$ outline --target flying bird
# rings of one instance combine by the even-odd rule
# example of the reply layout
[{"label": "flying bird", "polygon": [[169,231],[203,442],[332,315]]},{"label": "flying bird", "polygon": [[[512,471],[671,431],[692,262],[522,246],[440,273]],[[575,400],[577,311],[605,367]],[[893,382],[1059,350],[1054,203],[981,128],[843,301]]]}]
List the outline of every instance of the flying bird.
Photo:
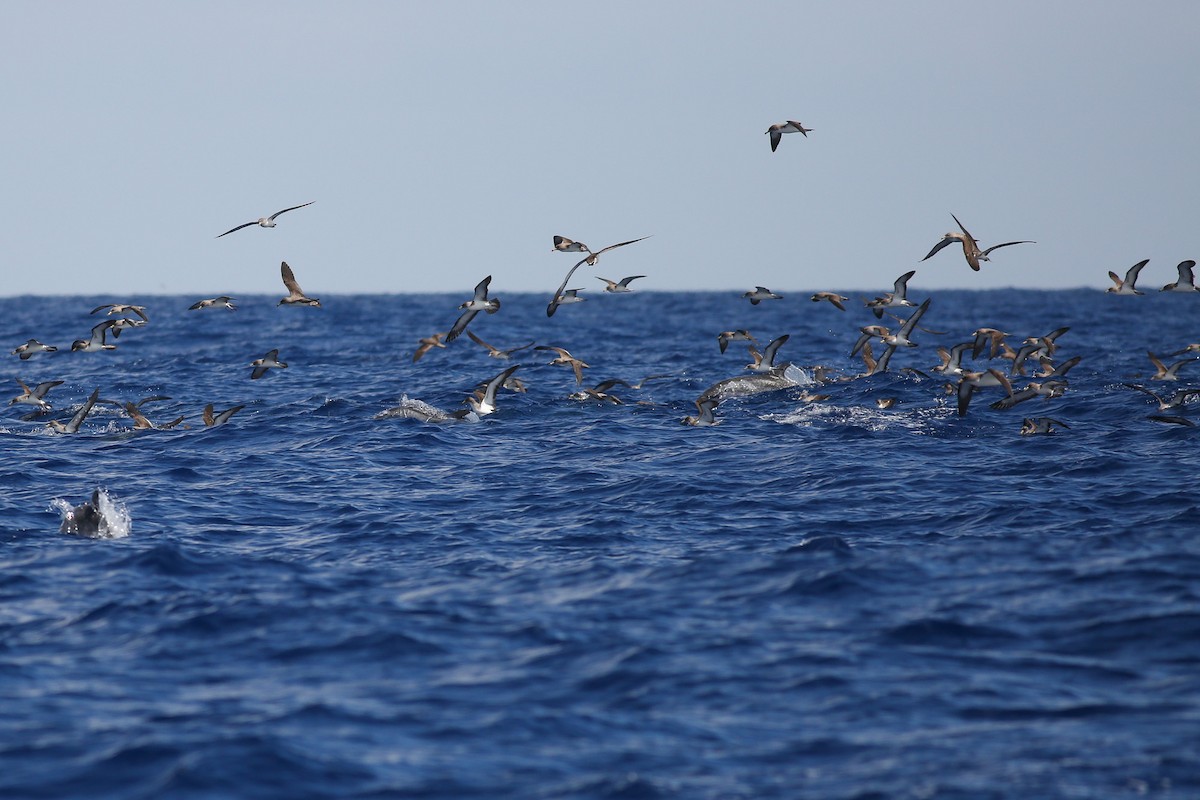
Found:
[{"label": "flying bird", "polygon": [[46,345],[35,339],[30,339],[25,343],[20,345],[10,353],[16,355],[22,360],[27,360],[39,353],[46,352],[55,352],[59,349],[56,346]]},{"label": "flying bird", "polygon": [[556,234],[553,238],[553,250],[561,252],[590,252],[590,249],[584,244]]},{"label": "flying bird", "polygon": [[244,408],[244,405],[238,405],[222,411],[214,413],[214,405],[210,403],[204,407],[202,418],[205,426],[211,427],[223,424],[229,420],[233,415]]},{"label": "flying bird", "polygon": [[251,379],[257,380],[264,376],[270,368],[288,368],[287,364],[278,360],[278,349],[272,349],[262,357],[253,361],[249,364],[254,368],[251,374]]},{"label": "flying bird", "polygon": [[31,388],[18,378],[16,380],[23,390],[21,394],[11,399],[9,405],[20,403],[37,406],[41,412],[50,411],[51,405],[45,398],[46,394],[54,387],[63,384],[61,380],[42,382]]},{"label": "flying bird", "polygon": [[119,314],[123,315],[131,311],[141,317],[142,321],[148,322],[148,318],[145,312],[145,307],[143,306],[128,304],[118,304],[111,303],[99,305],[89,313],[94,314],[108,308],[107,315]]},{"label": "flying bird", "polygon": [[692,426],[713,426],[719,424],[713,413],[715,408],[719,403],[719,399],[712,397],[702,397],[696,399],[695,403],[698,413],[692,417],[692,415],[686,416],[680,420],[682,424]]},{"label": "flying bird", "polygon": [[295,304],[307,305],[317,307],[321,305],[319,299],[307,297],[296,280],[293,271],[284,260],[281,264],[281,274],[284,285],[289,290],[289,295],[278,302],[276,306],[286,304],[290,305]]},{"label": "flying bird", "polygon": [[912,307],[917,305],[907,299],[907,283],[915,274],[915,270],[911,270],[900,276],[894,281],[893,292],[886,293],[865,303],[867,307],[871,308],[877,319],[882,318],[885,308]]},{"label": "flying bird", "polygon": [[1134,287],[1140,272],[1150,260],[1146,259],[1138,262],[1128,269],[1123,279],[1111,270],[1107,273],[1115,285],[1106,289],[1106,293],[1125,295],[1140,295],[1144,293]]},{"label": "flying bird", "polygon": [[[579,243],[571,242],[577,248],[558,247],[558,240],[563,237],[555,237],[555,247],[560,250],[575,249],[589,253],[572,266],[557,289],[547,308],[547,317],[553,316],[558,306],[563,303],[562,298],[567,285],[576,270],[585,263],[592,267],[596,264],[600,255],[605,252],[650,238],[647,236],[610,245],[594,252]],[[567,243],[571,240],[563,240]]]},{"label": "flying bird", "polygon": [[1177,281],[1164,286],[1160,291],[1165,292],[1195,292],[1200,290],[1195,284],[1193,272],[1196,262],[1190,259],[1181,262],[1177,265],[1178,277]]},{"label": "flying bird", "polygon": [[66,424],[58,420],[52,420],[46,424],[53,430],[60,433],[77,433],[82,423],[92,409],[97,400],[99,390],[97,387],[86,401],[75,413]]},{"label": "flying bird", "polygon": [[314,201],[281,210],[268,217],[263,217],[258,219],[235,227],[214,238],[220,238],[228,234],[249,226],[258,225],[265,228],[272,228],[276,226],[275,219],[284,213],[311,205]]},{"label": "flying bird", "polygon": [[1048,417],[1037,417],[1035,418],[1025,418],[1019,431],[1020,435],[1042,435],[1054,433],[1054,427],[1058,426],[1069,430],[1069,426],[1058,420]]},{"label": "flying bird", "polygon": [[484,341],[471,331],[467,331],[467,334],[470,339],[488,350],[488,355],[493,358],[505,360],[509,359],[512,354],[533,346],[536,342],[532,341],[525,345],[509,349],[501,349],[493,346]]},{"label": "flying bird", "polygon": [[725,352],[730,342],[735,341],[746,341],[754,343],[757,341],[745,328],[732,331],[724,331],[718,334],[718,341],[721,354]]},{"label": "flying bird", "polygon": [[762,300],[783,299],[783,295],[779,295],[764,287],[757,285],[754,291],[745,292],[742,297],[748,299],[752,305],[758,305]]},{"label": "flying bird", "polygon": [[568,366],[573,369],[577,381],[577,385],[582,385],[582,370],[590,366],[581,360],[574,357],[565,349],[558,347],[540,345],[533,348],[537,350],[550,351],[559,354],[548,365],[561,365]]},{"label": "flying bird", "polygon": [[233,299],[228,296],[220,296],[210,299],[203,299],[190,306],[188,310],[194,310],[223,307],[231,311],[236,310],[236,306],[233,303]]},{"label": "flying bird", "polygon": [[73,342],[71,348],[72,352],[95,352],[103,350],[115,350],[118,345],[106,343],[106,332],[114,327],[115,321],[111,320],[106,320],[92,327],[89,339],[80,339]]},{"label": "flying bird", "polygon": [[826,291],[820,291],[813,294],[810,299],[815,303],[823,301],[827,301],[839,310],[845,311],[844,303],[850,299],[834,292]]},{"label": "flying bird", "polygon": [[466,398],[466,402],[470,404],[473,411],[480,416],[485,416],[496,411],[496,403],[495,399],[497,390],[504,385],[520,365],[511,365],[505,370],[481,384],[474,393]]},{"label": "flying bird", "polygon": [[613,281],[609,279],[597,276],[598,279],[606,283],[605,291],[611,293],[628,293],[634,291],[627,286],[632,280],[647,277],[643,275],[627,276],[619,281]]},{"label": "flying bird", "polygon": [[814,129],[804,127],[800,122],[788,120],[784,123],[772,124],[765,133],[769,135],[772,153],[776,150],[784,133],[800,133],[807,138],[807,133]]},{"label": "flying bird", "polygon": [[957,241],[961,243],[965,259],[973,271],[980,271],[980,261],[990,261],[988,254],[996,249],[1016,244],[1027,243],[1036,243],[1027,240],[1007,242],[990,247],[985,250],[980,250],[978,242],[965,228],[956,216],[952,214],[962,233],[950,232],[946,233],[941,241],[935,245],[923,260],[927,260],[952,242]]},{"label": "flying bird", "polygon": [[451,342],[458,338],[478,313],[482,311],[493,314],[499,310],[501,304],[498,298],[488,298],[488,288],[493,276],[489,275],[482,280],[476,285],[472,299],[460,305],[459,309],[463,312],[455,322],[446,336],[446,341]]},{"label": "flying bird", "polygon": [[413,363],[415,363],[433,348],[444,348],[447,346],[442,342],[446,334],[442,333],[435,333],[430,336],[419,339],[419,345],[413,356]]}]

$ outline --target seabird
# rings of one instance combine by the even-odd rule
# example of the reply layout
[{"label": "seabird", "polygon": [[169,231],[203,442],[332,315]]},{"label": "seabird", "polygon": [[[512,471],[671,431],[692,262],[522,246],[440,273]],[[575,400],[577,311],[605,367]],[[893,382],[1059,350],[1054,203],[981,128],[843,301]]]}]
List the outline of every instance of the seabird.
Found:
[{"label": "seabird", "polygon": [[123,317],[111,321],[112,323],[110,330],[115,340],[120,337],[121,331],[127,328],[135,328],[144,326],[148,323],[144,319],[142,320],[127,317]]},{"label": "seabird", "polygon": [[18,378],[16,380],[23,390],[22,394],[11,399],[9,405],[20,403],[38,406],[41,412],[50,411],[51,405],[45,398],[46,394],[54,387],[63,384],[62,380],[42,382],[31,388]]},{"label": "seabird", "polygon": [[488,289],[492,276],[488,275],[476,285],[472,300],[460,304],[459,309],[463,312],[446,335],[446,341],[451,342],[458,338],[478,313],[482,311],[493,314],[499,310],[501,304],[498,298],[488,298]]},{"label": "seabird", "polygon": [[219,296],[214,298],[201,300],[190,306],[188,310],[206,309],[216,307],[223,307],[231,311],[236,310],[236,306],[233,303],[233,299],[228,296]]},{"label": "seabird", "polygon": [[741,341],[756,342],[753,336],[745,329],[741,329],[733,331],[725,331],[718,334],[718,341],[721,354],[725,352],[729,343],[733,341]]},{"label": "seabird", "polygon": [[813,294],[810,298],[812,302],[816,302],[827,301],[835,307],[843,311],[845,310],[843,303],[850,299],[834,292],[828,291],[820,291]]},{"label": "seabird", "polygon": [[694,416],[686,416],[680,420],[682,424],[692,426],[713,426],[719,424],[713,413],[715,408],[719,404],[720,400],[714,397],[708,397],[702,396],[696,399],[695,403],[698,413]]},{"label": "seabird", "polygon": [[922,261],[926,260],[954,241],[959,241],[962,245],[964,257],[973,271],[980,271],[980,261],[990,261],[988,254],[996,249],[1016,244],[1027,243],[1036,243],[1027,240],[1008,242],[992,246],[984,250],[980,250],[977,240],[969,234],[957,217],[952,213],[953,217],[961,230],[961,234],[953,232],[946,233],[941,241],[935,245]]},{"label": "seabird", "polygon": [[553,238],[553,251],[566,252],[590,252],[589,248],[584,244],[556,234]]},{"label": "seabird", "polygon": [[78,409],[67,423],[63,423],[58,420],[52,420],[46,424],[53,430],[60,433],[76,433],[84,420],[90,412],[97,400],[99,390],[97,387],[82,406]]},{"label": "seabird", "polygon": [[1167,292],[1195,292],[1200,290],[1194,283],[1193,269],[1196,263],[1195,261],[1190,259],[1181,262],[1177,265],[1178,277],[1177,281],[1164,286],[1160,291]]},{"label": "seabird", "polygon": [[445,348],[446,346],[442,341],[447,334],[441,333],[435,333],[430,336],[419,339],[419,345],[413,356],[413,363],[415,363],[429,351],[434,348]]},{"label": "seabird", "polygon": [[126,402],[123,407],[134,422],[135,429],[160,429],[164,430],[173,428],[178,425],[184,420],[184,416],[180,416],[170,422],[160,425],[153,424],[140,410],[139,405],[132,402]]},{"label": "seabird", "polygon": [[940,373],[947,377],[961,375],[963,371],[961,360],[965,353],[974,347],[974,341],[956,344],[948,350],[940,346],[937,351],[941,361],[939,365],[932,367],[932,371]]},{"label": "seabird", "polygon": [[[647,236],[610,245],[594,252],[579,243],[570,243],[577,245],[589,254],[581,259],[572,266],[557,289],[547,308],[547,317],[553,316],[558,306],[566,302],[562,298],[567,285],[577,268],[586,263],[590,266],[594,266],[602,253],[650,238]],[[569,248],[557,248],[558,241],[556,236],[556,249],[571,249]]]},{"label": "seabird", "polygon": [[753,344],[749,346],[749,351],[753,360],[751,364],[746,365],[746,369],[756,372],[769,372],[776,369],[775,358],[780,347],[790,339],[790,334],[785,334],[771,341],[760,353]]},{"label": "seabird", "polygon": [[582,385],[582,369],[590,367],[586,363],[574,357],[565,349],[557,347],[538,345],[534,349],[554,352],[559,355],[547,364],[551,365],[562,365],[571,367],[573,369],[578,385]]},{"label": "seabird", "polygon": [[742,297],[748,299],[752,305],[758,305],[762,300],[783,299],[783,295],[779,295],[764,287],[757,285],[754,291],[745,292]]},{"label": "seabird", "polygon": [[214,238],[220,238],[228,234],[249,226],[258,225],[265,228],[272,228],[276,226],[275,219],[284,213],[311,205],[314,201],[281,210],[268,217],[264,217],[235,227]]},{"label": "seabird", "polygon": [[890,334],[888,328],[880,325],[870,325],[859,328],[860,334],[850,354],[851,357],[857,355],[859,351],[863,349],[871,339],[884,337]]},{"label": "seabird", "polygon": [[1136,281],[1142,268],[1148,263],[1149,258],[1138,262],[1128,269],[1123,279],[1111,270],[1107,273],[1115,285],[1106,289],[1106,293],[1125,295],[1142,295],[1143,293],[1135,288]]},{"label": "seabird", "polygon": [[788,120],[783,123],[772,124],[765,133],[770,136],[771,150],[775,152],[784,133],[800,133],[807,138],[807,133],[814,129],[804,127],[800,122]]},{"label": "seabird", "polygon": [[1009,380],[1001,374],[1003,379],[1002,385],[1006,392],[1006,397],[992,403],[989,407],[999,410],[1009,409],[1022,402],[1041,396],[1047,399],[1061,396],[1068,386],[1065,380],[1049,380],[1042,382],[1031,382],[1025,388],[1015,392]]},{"label": "seabird", "polygon": [[1195,358],[1189,358],[1180,360],[1174,363],[1169,366],[1165,366],[1161,360],[1153,353],[1148,350],[1148,355],[1151,362],[1156,369],[1156,373],[1150,377],[1151,380],[1174,381],[1179,381],[1178,372],[1181,367],[1186,364],[1195,361]]},{"label": "seabird", "polygon": [[44,344],[35,339],[31,339],[14,349],[11,354],[16,355],[22,360],[27,360],[39,353],[46,352],[56,352],[58,347]]},{"label": "seabird", "polygon": [[481,339],[471,331],[467,331],[467,334],[470,339],[488,350],[488,355],[493,358],[508,360],[512,354],[533,346],[536,342],[532,341],[525,345],[514,348],[502,350],[491,345]]},{"label": "seabird", "polygon": [[608,379],[589,388],[585,388],[568,396],[572,399],[581,401],[591,399],[618,404],[624,404],[620,398],[608,392],[615,386],[621,385],[631,389],[636,388],[622,379]]},{"label": "seabird", "polygon": [[984,345],[990,342],[989,353],[988,359],[995,358],[999,351],[1005,337],[1010,334],[993,328],[982,327],[973,332],[974,340],[972,354],[972,358],[978,358],[983,349]]},{"label": "seabird", "polygon": [[145,306],[127,304],[115,304],[111,303],[98,306],[89,313],[94,314],[108,308],[107,315],[124,314],[128,312],[132,312],[140,316],[144,322],[148,322],[148,318],[145,312]]},{"label": "seabird", "polygon": [[966,413],[973,394],[977,389],[986,387],[1003,386],[1006,382],[1005,376],[993,367],[981,372],[964,371],[956,387],[958,416],[963,417]]},{"label": "seabird", "polygon": [[866,301],[866,306],[870,308],[877,318],[882,318],[883,310],[887,308],[908,307],[917,306],[912,302],[907,300],[907,283],[915,274],[915,270],[911,270],[898,277],[894,283],[893,292],[887,293],[870,301]]},{"label": "seabird", "polygon": [[72,352],[95,352],[103,350],[114,350],[118,347],[114,344],[106,344],[106,332],[114,326],[115,320],[105,320],[92,328],[90,338],[75,340],[71,347]]},{"label": "seabird", "polygon": [[609,279],[597,276],[598,279],[606,283],[605,291],[611,293],[628,293],[634,291],[627,286],[632,280],[647,277],[643,275],[629,276],[615,282]]},{"label": "seabird", "polygon": [[1176,390],[1171,396],[1165,399],[1151,390],[1134,384],[1124,383],[1123,386],[1142,392],[1151,396],[1157,403],[1159,411],[1168,411],[1180,408],[1192,397],[1200,394],[1200,388],[1189,388]]},{"label": "seabird", "polygon": [[495,397],[498,390],[521,365],[517,364],[509,367],[484,383],[481,388],[477,389],[472,395],[468,396],[467,401],[478,416],[483,416],[493,413],[496,409]]},{"label": "seabird", "polygon": [[579,288],[574,288],[572,289],[566,289],[557,300],[557,305],[562,305],[583,302],[587,299],[578,295],[578,293],[583,290]]},{"label": "seabird", "polygon": [[267,373],[268,369],[277,368],[283,369],[288,367],[288,364],[278,361],[278,349],[272,349],[262,357],[251,362],[250,364],[253,368],[251,375],[251,379],[257,380]]},{"label": "seabird", "polygon": [[286,304],[299,304],[320,307],[319,299],[307,297],[296,280],[293,271],[284,260],[281,264],[281,274],[284,285],[289,290],[289,295],[278,302],[276,306]]},{"label": "seabird", "polygon": [[220,425],[226,422],[236,413],[244,408],[244,405],[238,405],[222,411],[214,413],[214,405],[210,403],[204,407],[202,418],[205,426],[210,427]]},{"label": "seabird", "polygon": [[1062,422],[1049,417],[1038,417],[1036,418],[1024,418],[1019,433],[1022,435],[1031,435],[1050,434],[1054,432],[1054,426],[1058,426],[1069,430],[1069,426]]},{"label": "seabird", "polygon": [[908,347],[919,346],[910,340],[911,333],[930,305],[931,298],[927,298],[908,319],[903,322],[896,334],[885,335],[880,337],[881,341],[892,348],[903,346]]}]

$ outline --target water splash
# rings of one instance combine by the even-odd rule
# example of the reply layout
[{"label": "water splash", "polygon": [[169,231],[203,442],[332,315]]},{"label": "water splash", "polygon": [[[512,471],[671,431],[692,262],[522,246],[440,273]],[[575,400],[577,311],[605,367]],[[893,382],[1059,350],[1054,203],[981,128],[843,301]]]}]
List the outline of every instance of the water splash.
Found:
[{"label": "water splash", "polygon": [[77,507],[60,498],[52,499],[50,510],[58,511],[61,516],[60,532],[90,538],[111,539],[128,537],[131,530],[131,515],[125,503],[112,496],[104,489],[97,489],[95,495],[95,509],[98,514],[98,520],[94,526],[83,519],[80,511],[94,502],[90,499]]}]

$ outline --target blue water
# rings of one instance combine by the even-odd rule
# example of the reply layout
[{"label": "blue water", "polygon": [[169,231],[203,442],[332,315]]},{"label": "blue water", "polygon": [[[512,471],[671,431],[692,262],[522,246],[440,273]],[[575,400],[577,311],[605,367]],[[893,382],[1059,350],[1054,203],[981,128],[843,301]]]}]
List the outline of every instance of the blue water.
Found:
[{"label": "blue water", "polygon": [[[702,389],[743,370],[745,344],[718,351],[716,333],[746,327],[763,341],[790,332],[780,358],[857,375],[863,364],[847,357],[859,326],[876,322],[857,300],[845,313],[798,295],[752,307],[732,293],[599,295],[545,318],[546,296],[504,294],[501,312],[477,317],[470,328],[493,345],[561,345],[589,363],[588,381],[667,374],[637,390],[615,388],[624,405],[574,402],[575,377],[540,351],[516,355],[528,393],[501,392],[498,412],[473,425],[374,418],[406,396],[452,411],[475,384],[505,368],[466,337],[412,364],[417,338],[450,327],[465,296],[324,296],[324,309],[274,307],[275,297],[241,297],[239,311],[186,312],[194,297],[2,299],[0,338],[6,352],[33,336],[63,349],[22,362],[6,354],[4,383],[64,380],[48,397],[65,414],[97,387],[108,400],[171,396],[142,408],[157,423],[185,414],[185,429],[133,432],[124,411],[99,404],[77,435],[53,434],[15,405],[0,416],[0,798],[1017,798],[1200,797],[1200,429],[1151,421],[1151,398],[1121,385],[1141,382],[1161,392],[1200,381],[1200,365],[1183,367],[1180,384],[1150,383],[1147,350],[1165,354],[1200,339],[1200,296],[1110,297],[1097,290],[935,292],[918,348],[897,354],[887,375],[728,399],[717,408],[718,427],[681,426]],[[962,419],[935,375],[936,353],[983,325],[1005,329],[1014,343],[1068,324],[1057,357],[1083,356],[1064,397],[993,411],[1000,389],[984,389]],[[100,540],[60,534],[55,500],[82,503],[98,485],[130,515],[128,536]],[[96,321],[89,309],[116,299],[143,301],[150,324],[124,333],[112,353],[65,353]],[[1050,436],[1019,436],[1021,417],[1049,415],[1069,425]],[[199,412],[206,403],[247,406],[222,427],[204,428]],[[290,366],[251,382],[249,362],[274,347]],[[827,401],[803,403],[802,391],[829,393]],[[878,396],[901,401],[882,412]]]}]

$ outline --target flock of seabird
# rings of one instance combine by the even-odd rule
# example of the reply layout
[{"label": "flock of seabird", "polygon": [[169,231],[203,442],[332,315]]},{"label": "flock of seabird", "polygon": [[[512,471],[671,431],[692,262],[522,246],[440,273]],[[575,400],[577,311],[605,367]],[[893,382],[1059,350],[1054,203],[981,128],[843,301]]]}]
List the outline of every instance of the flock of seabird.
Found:
[{"label": "flock of seabird", "polygon": [[[745,342],[752,361],[744,366],[749,375],[730,377],[707,388],[695,400],[696,413],[680,420],[688,426],[717,426],[716,409],[725,398],[814,383],[849,380],[886,372],[896,351],[916,347],[916,331],[943,334],[919,326],[932,301],[928,297],[918,304],[908,298],[908,284],[917,272],[911,269],[898,277],[890,291],[863,302],[877,320],[892,319],[899,325],[871,324],[862,326],[849,356],[862,358],[866,371],[852,376],[835,376],[830,368],[818,366],[803,371],[790,362],[777,362],[778,351],[790,339],[787,334],[775,338],[760,350],[756,339],[746,328],[721,332],[716,336],[722,354],[733,342]],[[931,368],[957,398],[957,414],[965,416],[975,393],[995,387],[1005,394],[990,406],[1001,411],[1040,397],[1045,401],[1062,396],[1068,389],[1067,373],[1081,360],[1079,356],[1057,362],[1058,338],[1069,330],[1064,326],[1042,336],[1029,336],[1015,348],[1006,341],[1010,334],[993,328],[979,328],[958,345],[937,348],[941,363]],[[618,386],[637,390],[654,375],[634,384],[614,378],[583,388],[586,362],[561,347],[531,343],[508,349],[493,347],[467,328],[479,313],[497,314],[501,300],[488,294],[492,278],[489,274],[475,286],[472,298],[459,305],[460,314],[448,330],[420,338],[412,362],[457,340],[464,332],[491,357],[504,360],[525,349],[555,354],[549,364],[571,369],[579,388],[570,398],[622,404],[613,391]],[[525,384],[515,376],[519,363],[480,383],[463,402],[468,408],[449,412],[405,396],[399,405],[377,414],[377,418],[407,418],[436,423],[474,420],[495,412],[499,390],[525,391]],[[150,323],[144,306],[112,302],[91,310],[112,317],[94,326],[88,338],[72,342],[72,352],[112,351],[122,331]],[[548,303],[546,314],[552,317],[560,306],[583,301],[579,288],[566,287],[581,266],[596,266],[601,254],[646,240],[648,235],[593,249],[579,241],[556,234],[552,240],[552,252],[584,254],[568,271]],[[101,399],[97,388],[68,420],[52,419],[46,426],[59,433],[75,433],[96,403],[109,403],[125,410],[136,429],[168,429],[182,424],[184,417],[156,425],[147,418],[141,406],[164,397],[121,403]],[[983,248],[953,213],[958,230],[946,233],[921,261],[929,259],[954,242],[959,243],[968,266],[975,271],[999,248],[1034,242],[1022,240],[1009,241]],[[1183,389],[1165,398],[1140,385],[1124,384],[1154,398],[1160,411],[1150,419],[1189,426],[1194,423],[1177,413],[1200,389]],[[1152,352],[1147,354],[1155,371],[1150,380],[1178,381],[1181,368],[1200,357],[1200,342],[1170,355],[1190,355],[1168,365]],[[18,378],[22,392],[9,403],[35,406],[32,418],[52,411],[47,394],[63,381],[46,381],[31,388]],[[276,304],[321,307],[320,300],[306,296],[289,265],[281,261],[281,277],[288,294]],[[1141,296],[1135,284],[1147,260],[1132,265],[1123,277],[1109,271],[1113,284],[1108,293]],[[1019,434],[1047,434],[1069,426],[1051,416],[1024,418]],[[1161,288],[1165,292],[1197,292],[1193,274],[1194,260],[1179,263],[1177,280]],[[276,348],[251,362],[250,379],[262,379],[271,369],[287,369]],[[786,133],[801,133],[805,138],[812,129],[791,120],[768,127],[772,153]],[[313,204],[309,201],[224,231],[217,239],[251,226],[275,227],[278,216]],[[245,406],[240,405],[217,412],[210,403],[201,412],[204,426],[222,425]],[[59,348],[31,339],[11,351],[23,361]],[[223,295],[195,302],[188,310],[236,309],[233,298]],[[810,296],[812,303],[826,302],[843,313],[851,299],[832,291],[819,291]],[[784,296],[758,285],[741,296],[753,306]],[[647,276],[631,275],[616,281],[599,276],[607,293],[631,293],[630,282]],[[1006,371],[990,365],[966,366],[963,358],[1011,361]],[[877,407],[888,410],[898,401],[892,396],[877,398]],[[802,402],[817,402],[830,396],[803,391]],[[1017,386],[1035,364],[1034,380]],[[921,371],[906,367],[903,371],[930,378]],[[905,318],[895,314],[911,309]]]}]

